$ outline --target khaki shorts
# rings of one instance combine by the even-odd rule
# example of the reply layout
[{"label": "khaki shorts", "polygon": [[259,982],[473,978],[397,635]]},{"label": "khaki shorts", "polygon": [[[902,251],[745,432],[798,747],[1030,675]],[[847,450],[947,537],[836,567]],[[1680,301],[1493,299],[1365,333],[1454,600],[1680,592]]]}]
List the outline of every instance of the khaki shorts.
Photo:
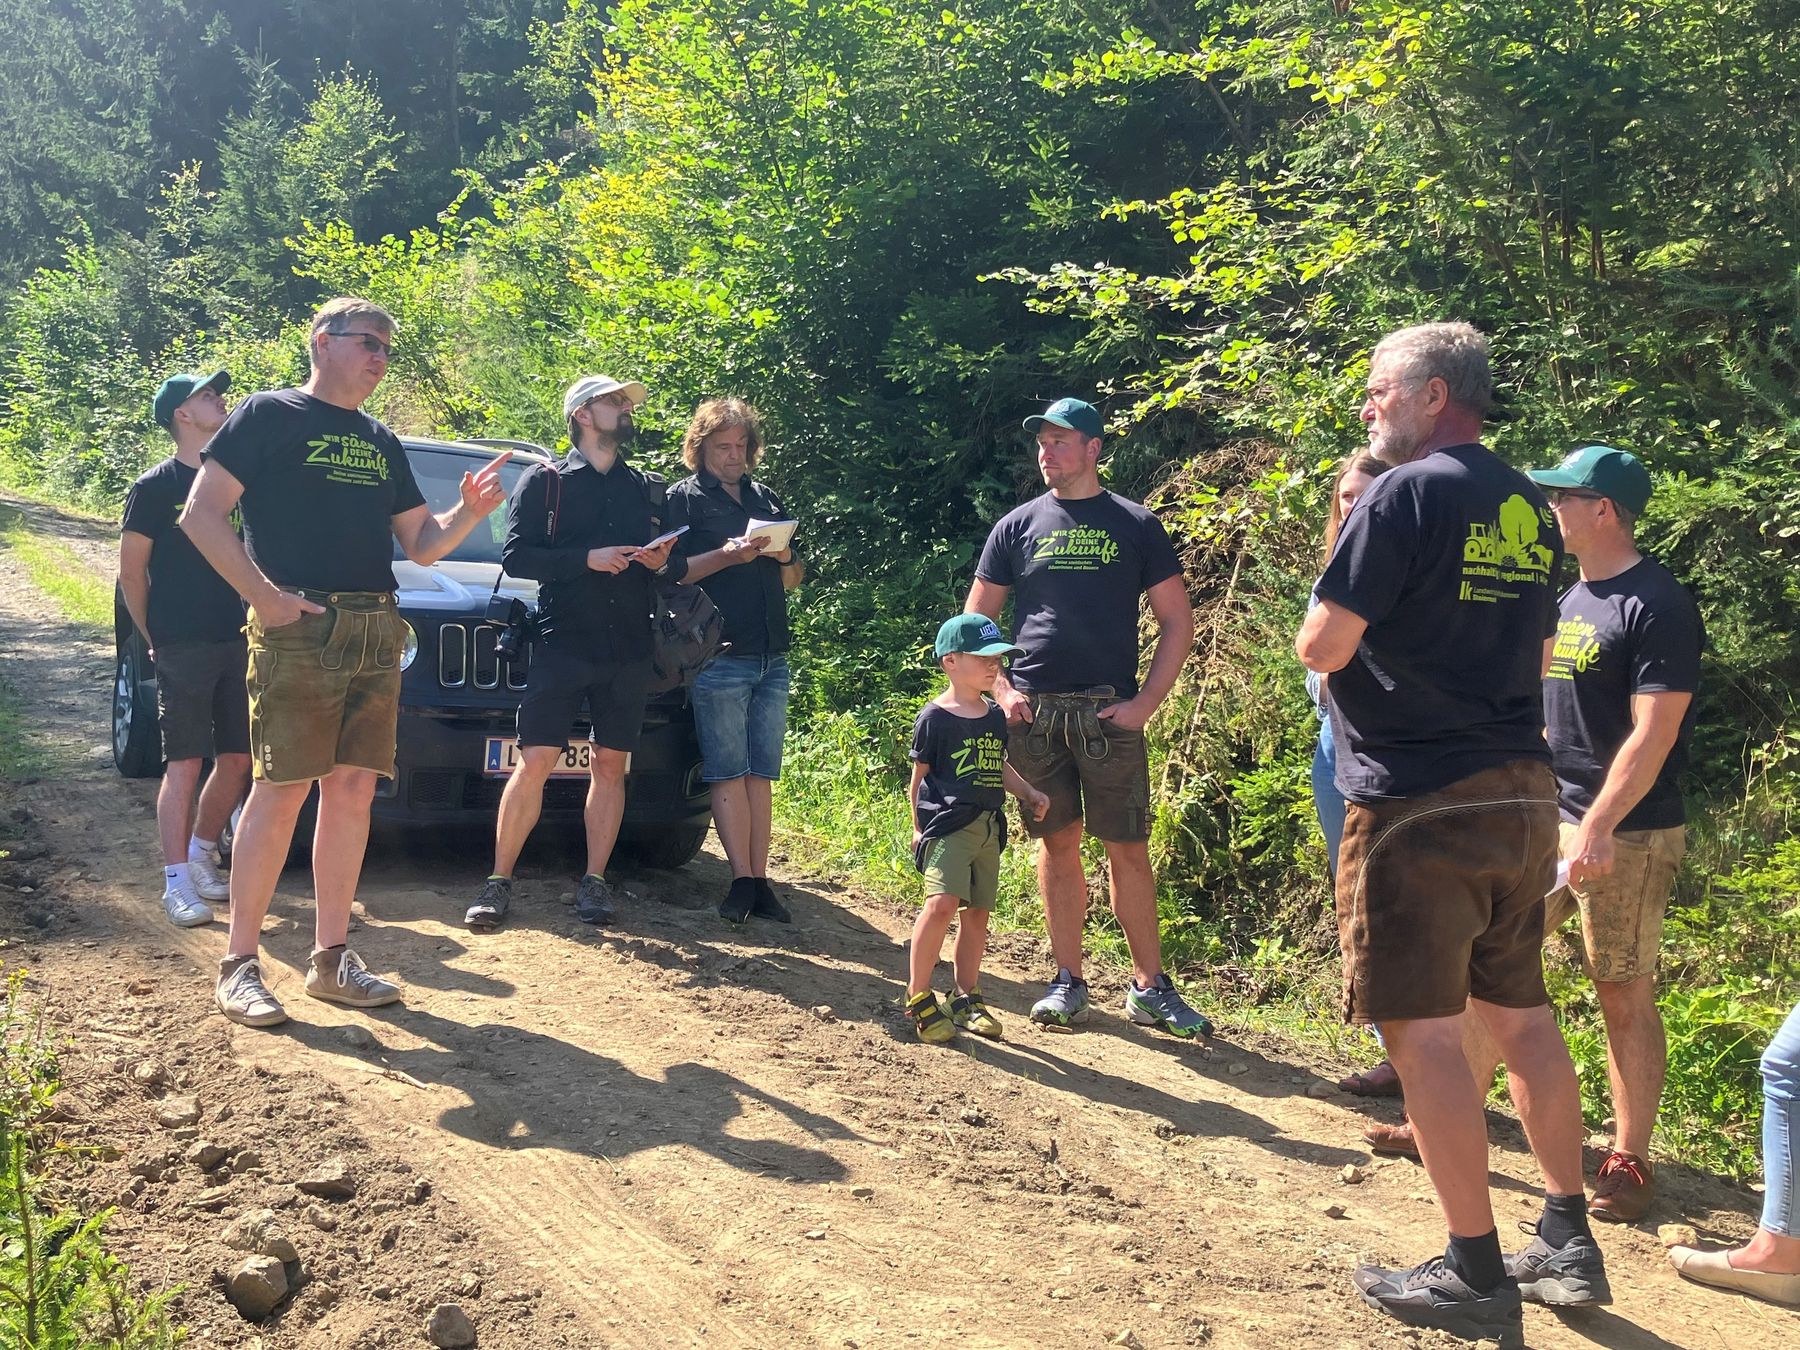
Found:
[{"label": "khaki shorts", "polygon": [[[1599,982],[1628,983],[1655,973],[1666,909],[1686,844],[1685,827],[1615,832],[1615,863],[1608,875],[1591,880],[1584,888],[1564,887],[1548,898],[1545,934],[1555,931],[1576,912],[1580,912],[1584,963],[1591,978]],[[1577,828],[1566,821],[1560,825],[1561,843],[1565,851]]]},{"label": "khaki shorts", "polygon": [[950,835],[928,841],[921,846],[920,868],[928,896],[944,894],[956,896],[962,903],[960,908],[992,910],[996,902],[1001,851],[1000,823],[995,813],[984,813],[982,817]]},{"label": "khaki shorts", "polygon": [[1088,834],[1105,842],[1123,843],[1147,840],[1150,833],[1149,790],[1146,742],[1142,731],[1130,731],[1093,716],[1100,708],[1121,702],[1107,691],[1105,697],[1031,695],[1033,723],[1009,726],[1007,761],[1024,780],[1049,796],[1050,805],[1041,822],[1022,812],[1025,830],[1031,838],[1043,838],[1081,820]]},{"label": "khaki shorts", "polygon": [[1349,804],[1336,884],[1336,905],[1344,972],[1343,1013],[1346,1021],[1368,1023],[1458,1016],[1471,996],[1503,1007],[1528,1008],[1548,1003],[1542,965],[1545,895],[1554,878],[1558,846],[1555,781],[1547,764],[1521,759],[1479,772],[1435,792],[1404,800]]},{"label": "khaki shorts", "polygon": [[248,614],[250,735],[255,778],[273,783],[301,782],[324,777],[339,765],[368,769],[388,778],[394,776],[397,718],[401,676],[400,659],[406,632],[392,595],[383,593],[298,591],[327,609],[323,614],[303,614],[296,622],[266,631],[254,609]]}]

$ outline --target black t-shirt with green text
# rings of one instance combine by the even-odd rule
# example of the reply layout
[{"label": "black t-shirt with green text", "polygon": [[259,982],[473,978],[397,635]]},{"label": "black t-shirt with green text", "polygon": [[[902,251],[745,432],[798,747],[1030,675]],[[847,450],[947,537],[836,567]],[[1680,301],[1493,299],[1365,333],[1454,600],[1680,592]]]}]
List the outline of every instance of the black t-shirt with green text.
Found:
[{"label": "black t-shirt with green text", "polygon": [[231,586],[215,571],[177,525],[198,470],[172,456],[139,477],[127,493],[120,529],[150,538],[148,620],[151,645],[161,649],[188,643],[211,643],[241,640],[245,615],[243,603]]},{"label": "black t-shirt with green text", "polygon": [[425,503],[401,443],[389,429],[363,411],[342,408],[294,388],[253,394],[237,406],[204,451],[244,485],[240,503],[247,549],[254,563],[277,585],[332,591],[390,591],[394,590],[392,516]]},{"label": "black t-shirt with green text", "polygon": [[988,812],[1002,812],[1005,797],[1003,776],[1007,741],[1006,716],[992,703],[980,717],[963,717],[934,701],[926,704],[916,719],[908,758],[928,766],[916,796],[915,826],[925,839],[944,838]]},{"label": "black t-shirt with green text", "polygon": [[1059,693],[1110,685],[1121,698],[1138,692],[1138,624],[1141,596],[1152,587],[1181,573],[1181,564],[1161,522],[1143,506],[1105,490],[1091,498],[1063,499],[1047,492],[1013,510],[992,528],[977,565],[978,578],[1013,589],[1015,641],[1025,654],[1012,659],[1007,676],[1021,692]]},{"label": "black t-shirt with green text", "polygon": [[[1577,824],[1592,806],[1621,747],[1633,730],[1632,697],[1640,693],[1697,691],[1705,632],[1697,608],[1685,588],[1658,562],[1646,556],[1624,572],[1603,581],[1579,581],[1562,595],[1553,657],[1543,685],[1548,738],[1563,817]],[[1690,701],[1677,738],[1648,791],[1615,828],[1626,831],[1673,828],[1685,824],[1685,809],[1678,782],[1695,716],[1695,705]]]}]

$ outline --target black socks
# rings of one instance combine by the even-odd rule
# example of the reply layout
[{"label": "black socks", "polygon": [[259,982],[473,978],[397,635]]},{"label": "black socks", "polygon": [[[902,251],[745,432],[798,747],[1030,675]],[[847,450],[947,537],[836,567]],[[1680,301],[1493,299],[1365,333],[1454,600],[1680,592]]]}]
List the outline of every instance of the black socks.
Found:
[{"label": "black socks", "polygon": [[1585,1194],[1559,1195],[1546,1193],[1545,1208],[1538,1226],[1538,1236],[1553,1249],[1559,1250],[1578,1237],[1593,1238],[1589,1222]]},{"label": "black socks", "polygon": [[1489,1294],[1507,1279],[1507,1275],[1497,1231],[1491,1228],[1486,1234],[1475,1237],[1450,1236],[1445,1258],[1446,1265],[1478,1294]]}]

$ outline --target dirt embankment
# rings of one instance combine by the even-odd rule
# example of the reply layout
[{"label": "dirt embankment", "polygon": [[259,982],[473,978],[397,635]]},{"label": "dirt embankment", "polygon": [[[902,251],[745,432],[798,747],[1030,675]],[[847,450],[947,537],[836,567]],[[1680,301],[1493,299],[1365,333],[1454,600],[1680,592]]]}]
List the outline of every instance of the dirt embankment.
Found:
[{"label": "dirt embankment", "polygon": [[[797,922],[730,931],[711,910],[728,874],[711,852],[680,873],[625,876],[644,897],[605,932],[572,920],[572,841],[535,841],[507,930],[476,939],[457,920],[486,865],[486,840],[376,836],[360,896],[356,949],[407,985],[406,1004],[363,1016],[306,999],[300,977],[311,934],[308,877],[287,874],[265,932],[274,985],[294,1020],[273,1032],[231,1027],[210,1009],[209,981],[224,929],[176,930],[161,918],[151,783],[118,780],[106,753],[111,646],[59,622],[0,553],[0,632],[7,672],[55,763],[38,781],[3,786],[0,939],[72,1046],[64,1058],[66,1137],[103,1151],[69,1181],[82,1200],[119,1204],[111,1240],[148,1287],[186,1286],[175,1306],[199,1345],[282,1347],[422,1346],[431,1307],[458,1302],[487,1347],[730,1345],[847,1347],[1101,1345],[1263,1347],[1437,1344],[1362,1309],[1346,1280],[1358,1259],[1419,1260],[1443,1240],[1423,1171],[1365,1153],[1347,1099],[1308,1094],[1336,1070],[1224,1029],[1213,1051],[1137,1032],[1110,1014],[1123,990],[1116,978],[1095,980],[1101,1015],[1079,1035],[1036,1033],[1022,1021],[1046,961],[1031,939],[1000,940],[986,987],[1008,1023],[1005,1042],[928,1048],[910,1040],[898,1007],[907,917],[803,874],[779,878]],[[1629,1350],[1795,1343],[1800,1316],[1682,1284],[1648,1226],[1603,1232],[1618,1304],[1585,1314],[1527,1313],[1531,1345]],[[220,1283],[246,1255],[225,1242],[232,1221],[265,1207],[295,1249],[294,1292],[259,1325],[226,1303]],[[1750,1231],[1754,1195],[1668,1169],[1656,1222],[1683,1219],[1721,1237]],[[1495,1185],[1503,1234],[1538,1209],[1532,1170],[1516,1127],[1496,1122]],[[109,530],[34,507],[33,519],[106,569]]]}]

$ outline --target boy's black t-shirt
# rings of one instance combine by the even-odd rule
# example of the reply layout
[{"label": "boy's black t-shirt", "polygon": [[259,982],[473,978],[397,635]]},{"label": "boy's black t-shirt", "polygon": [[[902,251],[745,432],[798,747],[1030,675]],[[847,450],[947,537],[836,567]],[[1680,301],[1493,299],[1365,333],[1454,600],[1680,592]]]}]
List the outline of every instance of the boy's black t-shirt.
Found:
[{"label": "boy's black t-shirt", "polygon": [[148,564],[150,587],[147,616],[152,646],[161,648],[188,643],[208,643],[241,640],[245,617],[243,602],[230,585],[215,571],[177,525],[197,471],[172,456],[139,477],[126,496],[120,529],[148,537],[153,545]]},{"label": "boy's black t-shirt", "polygon": [[946,837],[988,812],[999,813],[1004,823],[1004,769],[1007,740],[1006,715],[991,703],[983,715],[971,718],[958,715],[934,701],[926,704],[916,719],[908,758],[928,766],[917,793],[915,825],[925,840]]},{"label": "boy's black t-shirt", "polygon": [[[1552,766],[1558,778],[1561,814],[1578,823],[1592,806],[1619,749],[1633,729],[1630,700],[1636,693],[1697,691],[1704,632],[1701,617],[1687,590],[1659,563],[1647,557],[1620,574],[1600,582],[1577,581],[1562,597],[1554,653],[1543,691]],[[1678,783],[1695,715],[1695,704],[1690,703],[1678,736],[1649,791],[1617,825],[1618,831],[1672,828],[1685,824],[1685,810]]]},{"label": "boy's black t-shirt", "polygon": [[1095,497],[1065,500],[1047,492],[1007,514],[991,530],[976,569],[978,578],[1014,589],[1015,642],[1025,653],[1013,659],[1007,676],[1021,692],[1057,693],[1110,685],[1123,698],[1138,693],[1140,596],[1152,587],[1181,573],[1180,561],[1160,520],[1144,507],[1105,490]]},{"label": "boy's black t-shirt", "polygon": [[1542,645],[1556,630],[1556,599],[1552,585],[1562,561],[1562,539],[1540,489],[1479,444],[1446,448],[1376,478],[1350,514],[1316,591],[1320,598],[1350,610],[1369,624],[1355,657],[1326,681],[1338,756],[1337,785],[1348,800],[1363,802],[1421,796],[1505,761],[1550,758],[1543,736]]},{"label": "boy's black t-shirt", "polygon": [[247,552],[260,569],[277,585],[328,591],[394,591],[392,517],[425,503],[400,440],[382,423],[362,411],[342,408],[296,389],[254,393],[236,407],[202,453],[218,462],[243,484],[241,507]]}]

